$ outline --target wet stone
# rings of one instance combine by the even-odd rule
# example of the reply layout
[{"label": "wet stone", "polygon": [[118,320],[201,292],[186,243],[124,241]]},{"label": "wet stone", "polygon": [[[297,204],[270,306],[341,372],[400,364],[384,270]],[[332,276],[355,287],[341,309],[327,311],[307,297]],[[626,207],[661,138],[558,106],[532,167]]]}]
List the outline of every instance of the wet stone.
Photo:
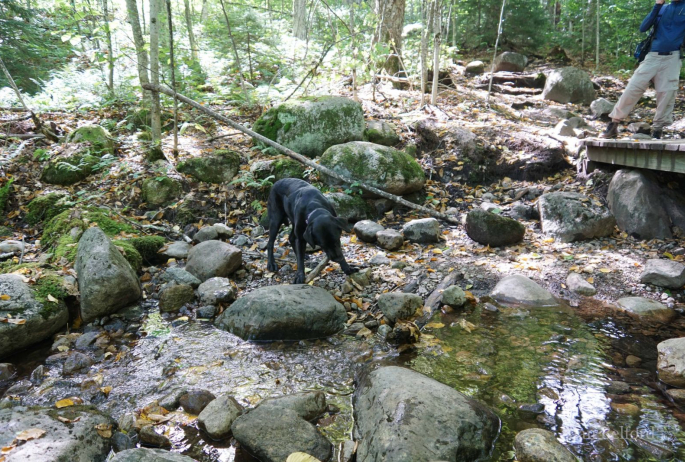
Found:
[{"label": "wet stone", "polygon": [[395,322],[396,320],[411,317],[416,311],[418,309],[423,306],[423,299],[419,295],[403,293],[385,293],[380,296],[378,300],[378,306],[383,313],[391,322]]},{"label": "wet stone", "polygon": [[179,399],[179,403],[188,414],[199,415],[207,405],[216,398],[214,394],[206,390],[193,390],[181,395]]},{"label": "wet stone", "polygon": [[577,294],[585,296],[592,296],[596,294],[596,290],[594,286],[585,280],[580,274],[575,272],[570,272],[566,280],[566,284],[569,290]]},{"label": "wet stone", "polygon": [[14,376],[15,370],[14,366],[10,363],[0,363],[0,382],[8,380]]},{"label": "wet stone", "polygon": [[214,317],[216,313],[216,307],[212,305],[208,305],[197,308],[196,315],[199,318],[206,319],[210,319]]},{"label": "wet stone", "polygon": [[197,245],[191,249],[188,255],[188,261],[185,269],[202,281],[215,277],[227,277],[236,271],[242,264],[242,251],[236,247],[220,241],[206,241]]},{"label": "wet stone", "polygon": [[88,356],[82,353],[76,352],[71,352],[64,363],[63,370],[63,375],[70,375],[75,373],[84,372],[93,365],[93,360]]},{"label": "wet stone", "polygon": [[211,240],[218,240],[219,236],[218,230],[213,226],[205,226],[198,231],[193,237],[193,243],[199,243]]},{"label": "wet stone", "polygon": [[161,276],[160,280],[164,282],[172,282],[178,284],[186,284],[190,286],[195,289],[201,284],[200,280],[190,273],[181,268],[175,267],[168,268]]},{"label": "wet stone", "polygon": [[617,413],[623,415],[638,416],[640,413],[640,409],[637,405],[629,403],[616,403],[612,402],[610,405],[611,409]]},{"label": "wet stone", "polygon": [[379,252],[373,256],[369,261],[369,265],[376,266],[388,265],[392,262],[391,261],[387,256],[388,255],[384,252]]},{"label": "wet stone", "polygon": [[379,231],[383,231],[385,228],[381,225],[373,221],[369,220],[362,220],[357,222],[354,226],[353,230],[357,237],[359,239],[364,242],[371,243],[376,242],[376,235]]},{"label": "wet stone", "polygon": [[230,434],[232,425],[236,418],[242,414],[243,408],[232,396],[222,395],[210,402],[202,411],[198,416],[198,424],[211,438],[216,440],[224,438]]},{"label": "wet stone", "polygon": [[515,447],[517,461],[522,462],[577,462],[576,457],[560,443],[556,439],[553,433],[542,429],[530,429],[519,432],[516,436],[514,445]]},{"label": "wet stone", "polygon": [[663,323],[670,322],[676,315],[675,311],[660,303],[654,300],[641,297],[625,297],[617,300],[616,304],[618,308],[634,316]]},{"label": "wet stone", "polygon": [[161,253],[169,258],[182,259],[186,259],[191,248],[190,244],[184,241],[176,241],[178,242],[173,242]]},{"label": "wet stone", "polygon": [[133,449],[134,445],[130,438],[125,434],[121,432],[116,432],[112,437],[112,449],[117,453],[129,449]]},{"label": "wet stone", "polygon": [[109,462],[196,462],[195,459],[176,453],[160,449],[134,448],[116,454]]},{"label": "wet stone", "polygon": [[90,347],[96,340],[101,333],[98,331],[91,331],[84,334],[77,338],[74,344],[75,349],[84,350]]},{"label": "wet stone", "polygon": [[558,304],[553,295],[548,291],[530,279],[522,275],[515,274],[507,276],[500,280],[492,291],[491,295],[495,300],[505,303],[518,303],[533,306],[553,306]]},{"label": "wet stone", "polygon": [[607,385],[606,389],[607,393],[612,394],[625,394],[630,392],[631,388],[629,384],[625,382],[621,381],[612,381]]},{"label": "wet stone", "polygon": [[207,280],[198,287],[197,292],[201,303],[208,305],[215,305],[219,303],[228,303],[233,302],[236,298],[236,292],[229,279],[220,277],[215,277]]},{"label": "wet stone", "polygon": [[168,437],[165,436],[156,432],[154,425],[146,425],[141,428],[139,434],[141,442],[147,445],[155,447],[171,447],[171,442]]},{"label": "wet stone", "polygon": [[186,284],[179,284],[175,285],[168,285],[163,288],[160,294],[159,301],[159,307],[161,312],[175,312],[185,305],[192,302],[195,296],[195,292],[191,286]]},{"label": "wet stone", "polygon": [[458,286],[454,285],[444,290],[442,294],[442,303],[449,306],[453,308],[458,308],[464,305],[467,301],[465,292]]},{"label": "wet stone", "polygon": [[677,404],[681,405],[685,404],[685,390],[681,389],[674,388],[666,391],[666,394]]},{"label": "wet stone", "polygon": [[657,371],[660,380],[672,386],[680,388],[685,388],[685,338],[674,338],[659,343],[657,347],[658,353]]},{"label": "wet stone", "polygon": [[274,397],[266,399],[259,403],[258,407],[262,408],[279,409],[288,409],[294,411],[302,418],[306,420],[311,421],[323,415],[326,411],[326,401],[325,394],[321,391],[315,391],[292,394],[279,397]]}]

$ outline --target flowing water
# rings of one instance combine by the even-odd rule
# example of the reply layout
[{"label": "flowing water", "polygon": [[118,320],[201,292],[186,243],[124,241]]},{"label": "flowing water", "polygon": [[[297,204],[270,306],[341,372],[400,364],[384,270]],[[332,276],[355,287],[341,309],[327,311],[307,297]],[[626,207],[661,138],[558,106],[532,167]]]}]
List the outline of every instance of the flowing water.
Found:
[{"label": "flowing water", "polygon": [[[372,362],[407,365],[491,406],[502,420],[502,428],[491,461],[513,460],[513,436],[524,428],[539,427],[550,429],[574,453],[586,461],[624,461],[685,460],[685,433],[660,393],[653,390],[655,340],[628,337],[624,328],[607,319],[587,323],[567,307],[496,307],[488,302],[461,313],[436,314],[424,331],[421,349],[398,355],[397,350],[374,338],[368,340],[340,335],[326,340],[261,344],[245,342],[207,322],[160,318],[153,304],[140,329],[140,337],[124,343],[123,354],[98,361],[88,374],[100,384],[112,387],[108,396],[83,386],[84,375],[62,378],[60,363],[46,364],[47,379],[22,398],[25,405],[51,405],[65,397],[78,396],[116,417],[142,408],[179,387],[208,389],[215,394],[230,393],[248,407],[269,396],[316,389],[325,390],[331,410],[319,423],[322,432],[335,444],[349,439],[352,423],[351,397],[356,370]],[[164,425],[174,449],[204,462],[252,460],[228,444],[207,441],[190,415],[178,412],[170,414],[171,420]],[[629,368],[612,363],[618,350],[629,350],[641,342],[648,345],[642,368]],[[46,356],[46,347],[14,359],[24,377]],[[612,382],[621,380],[631,385],[628,393],[614,396],[606,390]],[[545,407],[540,413],[519,410],[520,405],[540,403]]]}]

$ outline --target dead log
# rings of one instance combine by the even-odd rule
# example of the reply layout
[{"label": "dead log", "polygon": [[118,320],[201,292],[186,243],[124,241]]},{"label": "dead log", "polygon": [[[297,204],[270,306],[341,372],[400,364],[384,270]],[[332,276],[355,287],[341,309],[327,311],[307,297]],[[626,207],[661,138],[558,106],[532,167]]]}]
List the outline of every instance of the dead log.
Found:
[{"label": "dead log", "polygon": [[[204,106],[197,102],[180,94],[176,93],[176,97],[181,101],[206,114],[234,128],[267,145],[307,166],[316,170],[326,175],[348,184],[357,183],[361,189],[376,195],[393,201],[411,209],[416,210],[455,225],[461,222],[455,217],[415,204],[404,199],[374,187],[359,182],[355,179],[345,177],[325,167],[320,165],[284,146],[259,134]],[[167,87],[160,85],[156,85],[145,83],[142,87],[147,90],[166,94],[170,96],[174,96],[175,92]]]},{"label": "dead log", "polygon": [[416,324],[421,328],[428,323],[432,316],[442,305],[443,291],[456,283],[461,277],[461,273],[458,271],[452,271],[438,284],[434,290],[428,297],[424,305],[427,308],[429,308],[428,312],[416,320]]},{"label": "dead log", "polygon": [[[546,76],[542,73],[528,74],[524,74],[501,71],[492,74],[492,80],[493,84],[503,84],[511,82],[517,87],[522,88],[544,88],[546,80]],[[490,74],[483,74],[478,78],[477,83],[480,84],[489,84],[490,78]]]}]

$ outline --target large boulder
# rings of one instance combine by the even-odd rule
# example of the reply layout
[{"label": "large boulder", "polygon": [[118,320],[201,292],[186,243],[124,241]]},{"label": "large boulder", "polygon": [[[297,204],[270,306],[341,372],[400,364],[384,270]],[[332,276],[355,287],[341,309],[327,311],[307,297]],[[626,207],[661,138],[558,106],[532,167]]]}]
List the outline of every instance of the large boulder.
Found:
[{"label": "large boulder", "polygon": [[640,278],[641,283],[647,284],[651,284],[672,289],[681,289],[685,283],[685,265],[675,261],[660,259],[649,259],[646,263]]},{"label": "large boulder", "polygon": [[396,132],[396,128],[393,124],[378,120],[370,120],[366,122],[366,128],[364,132],[364,141],[386,146],[396,146],[400,141],[400,139]]},{"label": "large boulder", "polygon": [[557,301],[551,293],[532,280],[522,275],[514,274],[505,277],[499,281],[491,293],[491,297],[497,301],[503,303],[520,304],[532,306],[551,306],[558,305]]},{"label": "large boulder", "polygon": [[332,454],[332,447],[330,442],[319,433],[316,427],[299,416],[297,412],[284,408],[259,406],[237,418],[231,427],[234,438],[251,454],[257,457],[261,462],[285,462],[293,452],[303,452],[310,455],[323,462],[329,461]]},{"label": "large boulder", "polygon": [[188,254],[188,259],[185,269],[203,282],[214,277],[227,277],[237,270],[242,264],[242,251],[238,248],[232,245],[216,240],[209,240],[201,243],[193,247]]},{"label": "large boulder", "polygon": [[[30,408],[20,406],[0,410],[0,447],[11,449],[0,458],[5,462],[48,461],[91,462],[103,462],[110,451],[110,438],[104,433],[111,432],[114,421],[109,417],[87,406],[75,406],[58,409]],[[14,439],[26,431],[35,432],[35,437],[13,447]]]},{"label": "large boulder", "polygon": [[84,232],[79,241],[75,265],[81,298],[81,316],[84,322],[89,322],[98,317],[113,313],[138,301],[142,294],[140,283],[134,270],[118,249],[98,227],[91,227]]},{"label": "large boulder", "polygon": [[182,187],[180,182],[174,179],[163,176],[162,177],[150,178],[146,179],[142,185],[142,198],[147,204],[154,207],[167,205],[179,198],[182,192]]},{"label": "large boulder", "polygon": [[595,90],[592,82],[589,76],[585,71],[572,67],[564,67],[564,68],[553,70],[547,77],[545,86],[542,95],[544,99],[562,103],[591,104],[595,97]]},{"label": "large boulder", "polygon": [[522,241],[525,233],[525,229],[524,225],[511,218],[504,217],[479,208],[471,210],[467,215],[465,228],[467,235],[475,241],[483,245],[488,245],[492,247],[511,245]]},{"label": "large boulder", "polygon": [[616,304],[619,309],[633,316],[649,321],[653,321],[667,323],[675,318],[676,312],[657,301],[641,297],[625,297],[616,301]]},{"label": "large boulder", "polygon": [[372,210],[365,200],[359,196],[353,196],[345,193],[338,192],[334,193],[327,193],[324,195],[328,201],[334,208],[338,217],[344,218],[350,222],[356,222],[368,219],[372,214]]},{"label": "large boulder", "polygon": [[231,395],[222,395],[210,402],[200,413],[197,420],[199,425],[211,438],[216,440],[224,438],[230,434],[232,423],[243,413],[243,408]]},{"label": "large boulder", "polygon": [[87,125],[80,127],[68,134],[66,138],[66,143],[82,143],[86,142],[93,146],[91,150],[99,156],[106,154],[114,154],[114,140],[108,131],[104,128],[98,125]]},{"label": "large boulder", "polygon": [[663,198],[658,189],[643,172],[636,170],[618,170],[614,175],[609,186],[607,198],[609,207],[615,218],[619,228],[629,234],[640,239],[669,239],[673,237],[670,227],[670,219],[667,211],[663,206]]},{"label": "large boulder", "polygon": [[115,454],[109,462],[197,462],[196,460],[187,456],[161,449],[137,448],[132,449],[128,449]]},{"label": "large boulder", "polygon": [[[358,181],[396,195],[408,194],[419,190],[424,186],[426,178],[422,168],[414,158],[404,152],[388,147],[361,141],[357,141],[333,146],[326,150],[320,161],[322,165],[353,181]],[[334,178],[325,176],[325,181],[330,184],[336,185],[341,183]]]},{"label": "large boulder", "polygon": [[515,52],[503,52],[496,57],[494,62],[495,72],[503,71],[514,72],[522,72],[528,63],[528,60],[526,56]]},{"label": "large boulder", "polygon": [[0,357],[49,338],[65,326],[68,320],[68,311],[66,305],[59,299],[55,302],[45,299],[38,300],[40,296],[25,282],[23,277],[15,274],[0,274],[0,319],[5,320],[12,318],[15,322],[0,322]]},{"label": "large boulder", "polygon": [[361,104],[349,98],[334,96],[320,96],[303,98],[287,102],[272,108],[256,121],[254,125],[254,131],[305,156],[312,157],[320,156],[331,146],[348,142],[362,140],[365,126]]},{"label": "large boulder", "polygon": [[392,366],[380,368],[358,379],[353,399],[355,427],[354,438],[358,441],[357,460],[387,462],[467,461],[486,460],[492,448],[500,427],[499,419],[489,408],[448,386],[410,369]]},{"label": "large boulder", "polygon": [[607,208],[601,204],[593,202],[590,198],[578,193],[568,192],[553,192],[541,196],[538,201],[542,232],[566,243],[586,239],[590,239],[608,236],[613,233],[616,221]]},{"label": "large boulder", "polygon": [[660,380],[672,386],[680,388],[685,388],[685,337],[673,338],[662,342],[657,345],[658,356],[657,367],[658,376]]},{"label": "large boulder", "polygon": [[202,182],[217,184],[229,183],[235,176],[238,172],[240,167],[240,157],[238,153],[228,150],[216,150],[212,154],[191,158],[178,164],[177,169],[179,172],[187,174]]},{"label": "large boulder", "polygon": [[346,310],[326,290],[304,284],[296,285],[278,285],[259,288],[241,297],[216,319],[215,325],[246,340],[264,341],[287,340],[291,341],[326,337],[335,334],[343,329],[347,320]]},{"label": "large boulder", "polygon": [[91,145],[88,143],[73,143],[60,146],[57,151],[45,165],[41,174],[41,181],[51,184],[67,186],[72,185],[85,179],[97,170],[97,165],[102,160],[95,151],[91,150]]},{"label": "large boulder", "polygon": [[542,429],[534,428],[521,431],[516,435],[514,444],[516,452],[516,460],[520,462],[577,462],[578,460],[573,454],[560,443],[557,440],[552,432]]}]

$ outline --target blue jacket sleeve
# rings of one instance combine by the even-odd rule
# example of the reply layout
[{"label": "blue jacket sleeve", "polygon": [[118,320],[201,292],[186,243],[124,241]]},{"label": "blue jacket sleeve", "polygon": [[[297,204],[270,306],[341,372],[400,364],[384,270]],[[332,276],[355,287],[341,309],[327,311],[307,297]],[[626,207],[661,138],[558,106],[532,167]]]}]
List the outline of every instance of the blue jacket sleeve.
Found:
[{"label": "blue jacket sleeve", "polygon": [[650,29],[655,22],[657,18],[659,12],[663,5],[664,4],[655,4],[652,10],[643,21],[640,26],[640,32],[645,32]]}]

